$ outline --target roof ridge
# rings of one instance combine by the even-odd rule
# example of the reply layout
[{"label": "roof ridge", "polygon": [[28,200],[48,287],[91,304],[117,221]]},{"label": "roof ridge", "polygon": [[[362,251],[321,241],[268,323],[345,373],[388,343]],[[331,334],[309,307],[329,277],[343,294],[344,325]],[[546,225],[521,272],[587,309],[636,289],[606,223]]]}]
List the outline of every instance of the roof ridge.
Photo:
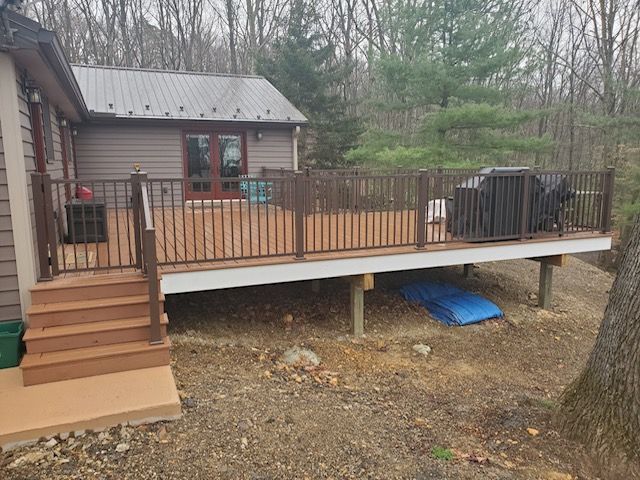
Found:
[{"label": "roof ridge", "polygon": [[116,70],[137,71],[159,73],[170,73],[194,75],[240,78],[244,78],[265,79],[265,77],[260,75],[232,74],[232,73],[205,72],[201,72],[186,70],[177,70],[142,67],[126,67],[106,65],[97,65],[74,63],[69,63],[73,67],[103,69]]}]

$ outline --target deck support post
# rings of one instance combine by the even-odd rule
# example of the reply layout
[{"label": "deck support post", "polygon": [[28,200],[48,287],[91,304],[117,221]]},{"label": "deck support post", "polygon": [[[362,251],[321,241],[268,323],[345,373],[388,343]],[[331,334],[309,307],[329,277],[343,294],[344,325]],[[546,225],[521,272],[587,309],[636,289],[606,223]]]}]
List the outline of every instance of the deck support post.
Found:
[{"label": "deck support post", "polygon": [[320,291],[321,286],[320,281],[320,279],[312,279],[311,282],[311,289],[313,293],[318,294]]},{"label": "deck support post", "polygon": [[538,307],[544,309],[548,309],[551,307],[552,295],[553,264],[544,262],[540,262],[539,290],[538,299]]},{"label": "deck support post", "polygon": [[365,275],[355,275],[350,278],[350,309],[352,328],[352,332],[355,337],[361,337],[364,333],[364,293]]},{"label": "deck support post", "polygon": [[464,264],[463,269],[463,274],[464,278],[468,279],[472,277],[473,265],[474,264]]}]

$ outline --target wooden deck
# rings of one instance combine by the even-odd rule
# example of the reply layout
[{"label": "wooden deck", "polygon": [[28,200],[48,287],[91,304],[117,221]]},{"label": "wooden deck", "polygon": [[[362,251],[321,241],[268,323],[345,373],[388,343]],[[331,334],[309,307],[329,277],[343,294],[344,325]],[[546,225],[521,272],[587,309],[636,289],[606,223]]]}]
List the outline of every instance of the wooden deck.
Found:
[{"label": "wooden deck", "polygon": [[[197,202],[174,208],[153,208],[158,261],[161,270],[179,270],[231,264],[269,262],[278,257],[295,259],[294,213],[274,206],[253,206],[249,209],[244,203],[238,202],[221,208],[206,202]],[[414,249],[416,240],[415,223],[416,210],[404,210],[393,212],[363,212],[354,214],[347,212],[309,214],[305,219],[305,256],[328,254],[336,255],[359,254],[365,257],[372,250],[395,248]],[[121,209],[108,211],[108,238],[107,242],[67,243],[58,245],[58,256],[61,273],[90,267],[112,272],[131,269],[135,256],[135,245],[132,211]],[[440,224],[428,225],[427,242],[436,243],[451,239]]]},{"label": "wooden deck", "polygon": [[[251,206],[238,202],[220,208],[204,201],[175,208],[153,209],[156,234],[157,256],[161,272],[227,268],[295,262],[294,216],[292,211],[273,206]],[[364,257],[416,252],[415,209],[394,212],[330,213],[312,214],[305,217],[305,260]],[[135,250],[132,210],[109,210],[108,241],[95,243],[62,244],[57,247],[61,275],[68,276],[120,272],[133,270]],[[426,249],[431,251],[477,247],[488,243],[467,243],[453,240],[442,224],[428,224],[426,234]],[[598,232],[583,232],[560,237],[555,235],[530,241],[538,241],[579,238],[603,235]],[[520,239],[490,243],[501,244],[523,243]],[[86,266],[95,270],[87,273]]]}]

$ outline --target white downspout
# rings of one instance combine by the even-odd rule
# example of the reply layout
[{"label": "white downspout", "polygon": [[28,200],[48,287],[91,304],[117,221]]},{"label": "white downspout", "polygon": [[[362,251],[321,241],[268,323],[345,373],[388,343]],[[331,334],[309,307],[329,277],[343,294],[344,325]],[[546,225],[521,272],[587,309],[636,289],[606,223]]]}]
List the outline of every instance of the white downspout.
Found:
[{"label": "white downspout", "polygon": [[293,167],[293,171],[298,170],[298,138],[300,131],[300,126],[297,126],[293,128],[292,133]]}]

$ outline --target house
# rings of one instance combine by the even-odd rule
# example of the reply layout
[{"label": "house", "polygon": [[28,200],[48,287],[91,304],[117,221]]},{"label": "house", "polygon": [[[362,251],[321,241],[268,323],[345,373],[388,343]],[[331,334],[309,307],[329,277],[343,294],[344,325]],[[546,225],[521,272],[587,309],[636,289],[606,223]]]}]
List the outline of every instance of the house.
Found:
[{"label": "house", "polygon": [[13,417],[0,424],[0,445],[10,445],[65,431],[102,428],[121,422],[140,422],[180,416],[180,404],[169,364],[168,318],[164,310],[165,295],[254,285],[344,277],[350,280],[350,318],[354,336],[364,332],[364,290],[372,288],[375,273],[523,258],[536,259],[541,264],[541,307],[549,300],[553,265],[562,265],[566,254],[610,249],[614,170],[580,172],[532,171],[526,168],[505,171],[433,170],[380,172],[365,170],[298,171],[297,136],[307,119],[262,77],[70,65],[55,34],[19,14],[4,11],[0,37],[0,321],[24,319],[26,351],[19,368],[0,370],[0,411],[13,411]]},{"label": "house", "polygon": [[[297,169],[297,135],[307,119],[263,77],[91,66],[69,64],[55,34],[44,29],[36,22],[12,12],[7,12],[12,39],[4,38],[6,49],[2,54],[3,94],[9,97],[3,104],[4,158],[9,156],[25,166],[14,171],[10,165],[7,177],[16,178],[26,172],[49,173],[52,178],[101,180],[126,177],[136,163],[155,178],[194,178],[237,177],[241,175],[262,173],[263,169]],[[19,289],[26,297],[29,286],[34,284],[35,272],[22,289],[17,288],[18,279],[7,285],[0,310],[0,320],[25,316],[23,304],[28,306],[29,300],[18,296]],[[223,191],[220,183],[192,182],[185,192],[186,199],[211,199],[239,197],[240,191]],[[7,190],[15,192],[17,198],[29,196],[30,184],[6,179]],[[23,254],[25,267],[19,271],[35,271],[28,247]],[[11,218],[7,197],[3,211],[6,226]],[[12,248],[13,239],[9,233],[1,248]],[[72,193],[68,185],[65,189],[65,200],[70,200]],[[25,217],[25,211],[16,211],[14,220]],[[11,259],[1,266],[11,270]],[[25,210],[29,204],[25,203],[18,208]],[[21,138],[20,144],[8,140]]]}]

